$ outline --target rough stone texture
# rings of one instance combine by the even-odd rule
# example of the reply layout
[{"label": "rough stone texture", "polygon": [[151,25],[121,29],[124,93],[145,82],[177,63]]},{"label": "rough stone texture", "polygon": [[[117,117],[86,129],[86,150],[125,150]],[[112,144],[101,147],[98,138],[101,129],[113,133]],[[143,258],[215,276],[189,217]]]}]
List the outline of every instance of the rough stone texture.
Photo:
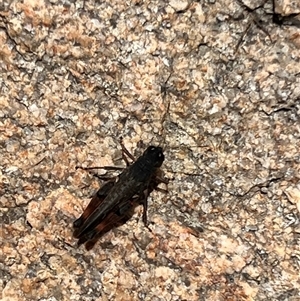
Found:
[{"label": "rough stone texture", "polygon": [[[1,275],[2,300],[224,300],[300,300],[300,75],[300,32],[300,2],[291,0],[275,1],[275,11],[271,1],[168,1],[74,1],[47,1],[26,0],[0,2],[0,111]],[[121,165],[118,139],[124,137],[125,145],[138,156],[149,143],[163,145],[166,158],[163,169],[170,181],[167,195],[154,191],[149,199],[149,217],[152,233],[141,222],[141,207],[128,223],[102,237],[93,250],[89,252],[77,247],[72,235],[72,223],[87,204],[91,195],[101,184],[97,179],[84,171],[75,169],[75,165],[96,166]]]}]

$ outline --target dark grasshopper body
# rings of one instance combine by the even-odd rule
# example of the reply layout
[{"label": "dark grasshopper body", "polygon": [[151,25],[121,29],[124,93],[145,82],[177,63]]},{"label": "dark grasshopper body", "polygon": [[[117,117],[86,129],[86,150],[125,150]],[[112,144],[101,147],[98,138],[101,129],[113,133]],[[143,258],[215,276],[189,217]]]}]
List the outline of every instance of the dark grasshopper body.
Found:
[{"label": "dark grasshopper body", "polygon": [[141,157],[123,171],[118,177],[117,181],[113,182],[111,181],[104,184],[93,197],[90,203],[80,218],[73,223],[74,229],[74,237],[79,239],[78,244],[86,243],[86,248],[89,249],[93,247],[98,237],[105,233],[115,226],[125,223],[132,215],[133,209],[139,204],[143,204],[143,221],[147,225],[147,198],[150,192],[157,187],[160,182],[156,176],[156,171],[162,164],[164,160],[164,156],[161,147],[149,146]]},{"label": "dark grasshopper body", "polygon": [[[138,198],[133,198],[122,204],[115,206],[111,212],[109,212],[105,218],[99,220],[96,226],[86,234],[81,235],[78,237],[78,245],[85,243],[86,250],[89,250],[93,248],[99,237],[106,233],[112,229],[125,223],[132,217],[134,208],[139,205]],[[76,234],[77,229],[83,225],[85,221],[92,213],[97,207],[101,205],[107,196],[110,190],[113,186],[115,182],[108,182],[103,185],[93,197],[91,201],[80,218],[76,220],[73,224],[75,230],[73,234]]]}]

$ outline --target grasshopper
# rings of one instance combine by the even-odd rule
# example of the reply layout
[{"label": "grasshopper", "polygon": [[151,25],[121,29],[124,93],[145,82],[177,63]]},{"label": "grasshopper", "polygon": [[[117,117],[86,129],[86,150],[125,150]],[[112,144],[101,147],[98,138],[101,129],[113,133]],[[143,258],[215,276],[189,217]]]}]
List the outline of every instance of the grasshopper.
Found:
[{"label": "grasshopper", "polygon": [[[148,196],[154,189],[164,191],[157,186],[161,183],[167,183],[167,181],[158,176],[158,170],[161,166],[164,160],[164,155],[161,147],[149,146],[139,158],[135,162],[133,156],[130,154],[121,141],[122,152],[122,156],[125,161],[127,166],[114,181],[110,180],[103,185],[92,198],[89,204],[80,217],[73,222],[74,231],[73,236],[78,239],[78,244],[84,244],[87,250],[93,248],[98,238],[116,226],[123,224],[132,216],[134,208],[139,204],[143,204],[143,222],[147,227],[147,210],[148,204],[147,200]],[[102,167],[105,169],[121,169],[117,167]],[[131,165],[126,157],[127,156],[134,161]],[[85,169],[95,169],[93,168],[82,168]]]}]

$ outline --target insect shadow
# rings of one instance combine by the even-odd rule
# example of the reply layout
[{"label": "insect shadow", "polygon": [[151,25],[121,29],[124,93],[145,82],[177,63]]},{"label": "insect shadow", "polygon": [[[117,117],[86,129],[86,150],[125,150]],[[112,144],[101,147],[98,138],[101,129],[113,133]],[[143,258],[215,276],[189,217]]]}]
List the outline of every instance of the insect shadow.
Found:
[{"label": "insect shadow", "polygon": [[[85,244],[85,248],[88,250],[92,249],[100,237],[112,229],[124,224],[133,216],[135,208],[139,205],[143,205],[143,222],[147,228],[147,212],[148,204],[147,199],[150,193],[154,190],[165,192],[167,191],[158,187],[159,183],[169,183],[166,179],[162,178],[160,168],[164,160],[163,152],[161,147],[149,146],[140,157],[136,160],[125,147],[121,138],[120,142],[122,150],[122,157],[126,164],[126,168],[108,166],[100,167],[75,167],[85,170],[99,169],[112,170],[123,170],[117,177],[110,178],[97,192],[93,197],[81,216],[73,223],[74,230],[73,235],[78,241],[78,245]],[[131,159],[132,163],[128,160]]]}]

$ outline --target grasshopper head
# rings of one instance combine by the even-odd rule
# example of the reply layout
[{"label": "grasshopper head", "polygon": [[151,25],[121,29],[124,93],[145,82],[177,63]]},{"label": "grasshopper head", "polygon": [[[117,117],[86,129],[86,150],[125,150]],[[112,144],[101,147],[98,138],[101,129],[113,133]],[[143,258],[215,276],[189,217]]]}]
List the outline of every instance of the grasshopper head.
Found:
[{"label": "grasshopper head", "polygon": [[145,151],[143,155],[152,166],[157,168],[161,166],[164,160],[164,156],[162,148],[160,147],[153,146],[149,146]]}]

